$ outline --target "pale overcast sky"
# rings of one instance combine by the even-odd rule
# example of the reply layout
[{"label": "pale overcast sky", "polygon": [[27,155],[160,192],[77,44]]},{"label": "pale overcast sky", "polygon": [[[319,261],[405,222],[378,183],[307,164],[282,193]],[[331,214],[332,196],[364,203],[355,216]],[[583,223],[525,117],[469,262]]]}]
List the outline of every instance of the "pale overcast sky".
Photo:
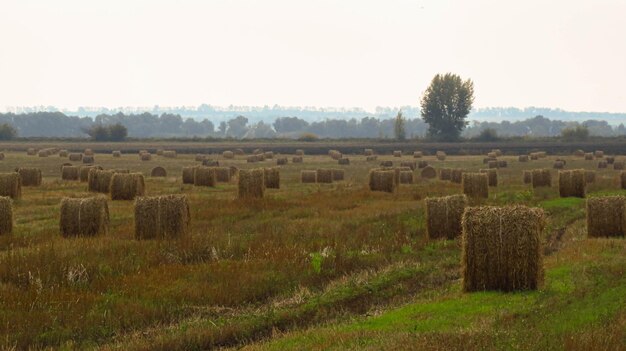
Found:
[{"label": "pale overcast sky", "polygon": [[279,105],[363,107],[417,105],[421,94],[436,73],[453,72],[475,81],[477,107],[498,106],[531,106],[556,107],[576,111],[626,112],[626,0],[519,0],[371,0],[171,0],[0,0],[0,106],[54,105],[60,107],[93,106],[162,106],[210,104],[219,105]]}]

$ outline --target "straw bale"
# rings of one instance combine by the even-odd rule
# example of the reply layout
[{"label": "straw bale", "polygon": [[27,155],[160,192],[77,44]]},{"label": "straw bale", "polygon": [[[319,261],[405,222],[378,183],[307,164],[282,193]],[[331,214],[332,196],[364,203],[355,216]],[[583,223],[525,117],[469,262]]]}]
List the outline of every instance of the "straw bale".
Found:
[{"label": "straw bale", "polygon": [[78,162],[82,161],[83,155],[82,153],[70,153],[68,156],[70,161],[77,162]]},{"label": "straw bale", "polygon": [[335,160],[338,160],[342,158],[342,153],[336,150],[330,150],[329,152],[329,156]]},{"label": "straw bale", "polygon": [[[156,167],[154,167],[151,171],[151,177],[165,177],[167,176],[167,172],[164,167],[158,166]],[[165,157],[168,157],[164,155],[162,155]]]},{"label": "straw bale", "polygon": [[445,160],[447,155],[446,154],[444,151],[437,151],[436,153],[436,157],[439,161],[443,161]]},{"label": "straw bale", "polygon": [[174,239],[183,237],[190,234],[190,216],[189,203],[186,195],[165,195],[161,196],[141,197],[135,198],[135,239],[139,240],[152,239]]},{"label": "straw bale", "polygon": [[214,167],[199,166],[194,168],[194,186],[202,186],[215,187],[217,182],[216,171]]},{"label": "straw bale", "polygon": [[294,156],[292,159],[292,163],[303,163],[303,157],[301,156]]},{"label": "straw bale", "polygon": [[411,169],[413,172],[416,168],[417,170],[417,162],[415,161],[402,161],[400,164],[401,167],[407,167]]},{"label": "straw bale", "polygon": [[595,158],[603,158],[604,156],[604,152],[599,150],[596,150],[594,154]]},{"label": "straw bale", "polygon": [[581,169],[576,170],[558,171],[559,181],[559,191],[560,197],[578,197],[585,198],[585,187],[586,183],[585,174],[585,170]]},{"label": "straw bale", "polygon": [[38,157],[46,157],[50,156],[50,154],[49,150],[45,149],[43,149],[38,151]]},{"label": "straw bale", "polygon": [[222,154],[222,156],[226,159],[234,159],[235,157],[235,155],[233,151],[224,151]]},{"label": "straw bale", "polygon": [[274,155],[274,153],[272,151],[268,151],[264,153],[264,158],[267,159],[273,159]]},{"label": "straw bale", "polygon": [[518,161],[521,162],[528,162],[529,158],[528,155],[519,155],[518,157]]},{"label": "straw bale", "polygon": [[176,151],[172,150],[163,150],[161,156],[168,158],[176,158],[177,156],[177,155]]},{"label": "straw bale", "polygon": [[498,177],[497,170],[495,169],[480,169],[479,173],[484,173],[488,175],[488,180],[489,186],[491,186],[496,187],[498,183]]},{"label": "straw bale", "polygon": [[340,181],[344,180],[345,173],[343,169],[332,169],[331,168],[333,181]]},{"label": "straw bale", "polygon": [[421,172],[421,177],[423,178],[430,179],[435,178],[437,177],[437,173],[435,169],[431,166],[427,166],[423,168]]},{"label": "straw bale", "polygon": [[373,149],[364,149],[364,155],[366,156],[370,156],[374,155],[374,153]]},{"label": "straw bale", "polygon": [[108,193],[109,191],[111,179],[115,172],[111,170],[101,170],[94,167],[89,169],[88,174],[88,190],[94,192]]},{"label": "straw bale", "polygon": [[162,156],[164,152],[164,150],[162,149],[157,149],[156,153],[158,156]]},{"label": "straw bale", "polygon": [[64,198],[61,200],[60,217],[60,231],[63,237],[107,235],[109,222],[109,213],[107,201],[104,196],[96,196],[87,198]]},{"label": "straw bale", "polygon": [[539,154],[533,153],[532,152],[530,156],[531,160],[538,160],[539,156],[537,155]]},{"label": "straw bale", "polygon": [[604,169],[608,167],[607,162],[603,160],[598,162],[598,168],[600,169]]},{"label": "straw bale", "polygon": [[615,161],[613,164],[613,169],[616,170],[624,170],[625,167],[623,166],[625,165],[624,161]]},{"label": "straw bale", "polygon": [[7,234],[11,234],[13,227],[13,203],[11,198],[7,196],[0,196],[0,235]]},{"label": "straw bale", "polygon": [[395,192],[397,185],[396,178],[394,170],[371,170],[369,174],[369,186],[371,191],[380,191],[392,193]]},{"label": "straw bale", "polygon": [[258,157],[255,155],[250,155],[246,157],[246,162],[249,163],[255,163],[259,161]]},{"label": "straw bale", "polygon": [[393,156],[396,157],[402,157],[402,151],[400,150],[395,150],[397,151],[393,151]]},{"label": "straw bale", "polygon": [[119,158],[123,155],[122,154],[120,150],[116,150],[112,152],[112,156],[115,158]]},{"label": "straw bale", "polygon": [[85,164],[91,164],[95,163],[95,161],[94,156],[86,155],[82,157],[82,163]]},{"label": "straw bale", "polygon": [[0,173],[0,196],[7,196],[13,199],[21,199],[22,187],[21,178],[17,172],[12,172],[10,173]]},{"label": "straw bale", "polygon": [[536,169],[532,170],[532,184],[533,188],[542,187],[551,187],[551,174],[549,169]]},{"label": "straw bale", "polygon": [[441,168],[440,171],[440,180],[451,180],[452,173],[452,169],[450,168]]},{"label": "straw bale", "polygon": [[37,151],[33,148],[28,148],[27,151],[27,155],[32,156],[36,155],[37,153]]},{"label": "straw bale", "polygon": [[502,151],[499,149],[493,149],[492,152],[495,153],[496,156],[498,157],[502,156]]},{"label": "straw bale", "polygon": [[427,198],[425,199],[426,211],[427,233],[429,239],[454,239],[461,236],[462,232],[462,217],[466,206],[467,208],[467,197],[461,194],[452,196]]},{"label": "straw bale", "polygon": [[411,171],[401,171],[399,172],[400,184],[413,184],[413,172]]},{"label": "straw bale", "polygon": [[316,183],[317,179],[317,172],[313,170],[302,170],[301,173],[301,182],[304,183]]},{"label": "straw bale", "polygon": [[84,150],[83,154],[86,156],[94,156],[94,153],[92,149],[87,148],[87,149]]},{"label": "straw bale", "polygon": [[564,163],[561,161],[555,161],[553,165],[553,168],[556,169],[563,169],[564,167]]},{"label": "straw bale", "polygon": [[317,182],[320,183],[332,183],[333,178],[332,175],[332,170],[330,169],[317,169]]},{"label": "straw bale", "polygon": [[350,160],[347,158],[342,158],[338,160],[338,164],[341,165],[348,165],[350,164]]},{"label": "straw bale", "polygon": [[139,173],[114,173],[111,179],[110,186],[111,200],[132,200],[137,196],[143,196],[145,193],[145,180],[143,174]]},{"label": "straw bale", "polygon": [[182,170],[182,180],[183,184],[193,184],[194,182],[194,169],[198,166],[190,166],[188,167],[183,167]]},{"label": "straw bale", "polygon": [[593,153],[585,153],[585,160],[593,160],[594,158]]},{"label": "straw bale", "polygon": [[265,168],[263,169],[264,173],[264,178],[265,188],[274,189],[279,189],[280,187],[280,172],[279,168]]},{"label": "straw bale", "polygon": [[276,164],[279,165],[284,165],[288,164],[288,158],[284,157],[280,157],[276,159]]},{"label": "straw bale", "polygon": [[229,182],[231,178],[231,171],[230,167],[214,167],[216,176],[216,181],[219,182]]},{"label": "straw bale", "polygon": [[150,161],[152,159],[152,155],[149,153],[144,153],[140,154],[140,160],[143,161]]},{"label": "straw bale", "polygon": [[489,178],[487,174],[483,173],[463,173],[462,178],[462,183],[463,193],[469,197],[474,198],[488,198],[488,194]]},{"label": "straw bale", "polygon": [[61,170],[61,179],[64,180],[79,180],[80,178],[80,167],[78,166],[74,166],[71,165],[67,166],[63,166]]},{"label": "straw bale", "polygon": [[601,197],[592,197],[587,199],[586,204],[586,211],[587,233],[588,237],[592,238],[599,237],[624,237],[626,230],[626,197],[622,196],[603,196]]},{"label": "straw bale", "polygon": [[413,152],[413,157],[415,158],[419,158],[423,157],[423,153],[420,151],[417,151]]},{"label": "straw bale", "polygon": [[295,151],[295,155],[299,156],[303,156],[305,154],[303,149],[298,149]]},{"label": "straw bale", "polygon": [[103,169],[101,166],[89,165],[87,166],[80,166],[79,169],[79,180],[82,182],[88,182],[89,174],[90,169],[94,168],[102,170]]},{"label": "straw bale", "polygon": [[16,170],[20,176],[21,180],[21,186],[40,186],[42,181],[42,174],[41,169],[37,168],[27,167],[21,167]]},{"label": "straw bale", "polygon": [[265,177],[265,173],[264,169],[253,169],[249,170],[240,170],[239,173],[238,192],[238,196],[240,199],[255,198],[263,198],[264,195],[265,185],[264,181]]},{"label": "straw bale", "polygon": [[488,158],[492,158],[493,159],[497,158],[498,155],[494,152],[488,152],[487,154]]},{"label": "straw bale", "polygon": [[532,183],[532,171],[528,170],[524,170],[523,173],[523,182],[524,184],[528,184]]},{"label": "straw bale", "polygon": [[452,169],[451,172],[450,180],[454,183],[458,183],[458,184],[462,183],[462,175],[464,171],[463,169],[455,168],[457,169]]}]

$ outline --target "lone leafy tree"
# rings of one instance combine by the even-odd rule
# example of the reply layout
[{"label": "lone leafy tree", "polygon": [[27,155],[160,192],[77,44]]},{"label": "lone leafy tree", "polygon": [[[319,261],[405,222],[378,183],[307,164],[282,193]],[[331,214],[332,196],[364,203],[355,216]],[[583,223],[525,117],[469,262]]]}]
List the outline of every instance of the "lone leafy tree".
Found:
[{"label": "lone leafy tree", "polygon": [[402,111],[399,111],[395,119],[394,124],[394,130],[395,138],[400,141],[402,141],[406,139],[405,119],[403,116]]},{"label": "lone leafy tree", "polygon": [[421,114],[425,122],[429,124],[428,135],[434,139],[448,141],[458,140],[460,133],[467,124],[466,118],[472,108],[474,100],[474,90],[473,83],[470,79],[463,81],[457,74],[447,73],[445,75],[437,74],[433,79],[421,99]]}]

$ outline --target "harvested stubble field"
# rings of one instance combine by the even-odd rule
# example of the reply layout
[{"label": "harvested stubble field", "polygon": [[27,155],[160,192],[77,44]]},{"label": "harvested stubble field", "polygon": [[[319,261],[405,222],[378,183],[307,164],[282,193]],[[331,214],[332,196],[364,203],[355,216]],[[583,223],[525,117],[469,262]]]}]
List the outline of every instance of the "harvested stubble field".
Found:
[{"label": "harvested stubble field", "polygon": [[[368,191],[368,171],[383,161],[413,161],[412,152],[399,158],[387,153],[368,163],[363,155],[348,155],[351,165],[340,165],[329,156],[304,156],[303,163],[280,166],[280,189],[266,189],[263,200],[237,200],[237,179],[208,188],[181,183],[182,167],[202,164],[192,155],[178,153],[176,159],[153,155],[151,161],[141,161],[135,152],[115,159],[110,153],[95,155],[96,164],[106,169],[126,169],[146,175],[146,195],[187,194],[191,218],[190,237],[169,241],[134,239],[134,201],[109,201],[110,224],[107,236],[64,238],[59,233],[60,198],[92,196],[84,182],[61,180],[61,163],[81,164],[55,155],[47,157],[27,156],[25,152],[5,152],[0,172],[11,172],[17,167],[40,167],[44,179],[40,187],[22,187],[22,198],[14,201],[14,234],[0,236],[0,347],[18,349],[54,349],[189,350],[228,347],[255,349],[436,349],[621,350],[626,346],[626,239],[586,239],[584,198],[559,198],[557,170],[551,169],[556,156],[520,163],[515,156],[498,157],[508,161],[508,168],[498,169],[498,187],[491,187],[483,205],[521,204],[544,208],[548,223],[543,233],[545,282],[538,291],[511,293],[487,292],[461,293],[460,240],[427,240],[424,198],[462,193],[462,185],[436,179],[422,179],[416,169],[413,184],[401,184],[395,194]],[[626,194],[620,187],[618,170],[597,168],[597,162],[571,156],[560,156],[568,161],[565,169],[596,170],[595,182],[587,186],[587,196]],[[473,172],[485,167],[480,156],[449,156],[442,162],[429,155],[421,158],[436,168],[459,168]],[[328,184],[302,184],[300,171],[336,167],[345,170],[345,180]],[[548,168],[553,174],[553,187],[533,189],[522,181],[522,169]],[[220,165],[246,169],[276,166],[276,159],[247,164],[245,155],[226,160],[219,153],[207,157],[219,160]],[[164,166],[168,177],[149,177],[154,166]]]}]

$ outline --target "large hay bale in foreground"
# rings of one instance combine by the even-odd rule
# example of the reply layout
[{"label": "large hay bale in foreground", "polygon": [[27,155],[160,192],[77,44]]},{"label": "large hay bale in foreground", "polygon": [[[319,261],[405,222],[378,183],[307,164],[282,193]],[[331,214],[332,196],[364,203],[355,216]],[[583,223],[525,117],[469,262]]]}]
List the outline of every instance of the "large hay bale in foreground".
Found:
[{"label": "large hay bale in foreground", "polygon": [[260,198],[263,198],[264,195],[265,185],[264,181],[265,177],[265,173],[264,169],[253,169],[249,170],[239,170],[238,197],[241,199]]},{"label": "large hay bale in foreground", "polygon": [[304,183],[316,183],[317,181],[317,172],[314,170],[302,170],[301,173],[301,182]]},{"label": "large hay bale in foreground", "polygon": [[549,169],[536,169],[532,170],[532,186],[533,188],[542,187],[551,187],[551,174]]},{"label": "large hay bale in foreground", "polygon": [[78,162],[82,161],[83,156],[82,153],[70,153],[68,156],[69,160],[73,162]]},{"label": "large hay bale in foreground", "polygon": [[585,182],[587,183],[591,183],[595,182],[596,172],[592,170],[585,170]]},{"label": "large hay bale in foreground", "polygon": [[624,168],[625,164],[624,161],[615,161],[613,164],[613,169],[616,170],[624,170],[625,166]]},{"label": "large hay bale in foreground", "polygon": [[464,171],[463,169],[455,168],[457,169],[452,169],[451,172],[450,180],[454,183],[458,183],[458,184],[462,183],[462,175]]},{"label": "large hay bale in foreground", "polygon": [[504,291],[514,291],[535,290],[540,286],[543,279],[543,271],[542,232],[545,225],[544,210],[522,206],[498,207],[486,206],[484,207],[469,207],[465,209],[462,221],[462,260],[463,291],[467,292],[491,290]]},{"label": "large hay bale in foreground", "polygon": [[176,158],[177,156],[177,155],[176,151],[172,150],[163,150],[161,156],[168,158]]},{"label": "large hay bale in foreground", "polygon": [[292,163],[303,163],[303,157],[301,156],[294,156],[292,159]]},{"label": "large hay bale in foreground", "polygon": [[488,193],[489,179],[487,174],[483,173],[463,173],[462,178],[462,183],[463,193],[467,196],[473,198],[488,198]]},{"label": "large hay bale in foreground", "polygon": [[341,165],[348,165],[350,164],[350,160],[347,158],[342,158],[338,160],[338,164]]},{"label": "large hay bale in foreground", "polygon": [[85,155],[84,157],[83,155],[82,162],[84,164],[91,164],[95,163],[95,159],[93,155]]},{"label": "large hay bale in foreground", "polygon": [[222,154],[222,156],[226,159],[234,159],[235,157],[235,155],[233,151],[224,151]]},{"label": "large hay bale in foreground", "polygon": [[393,193],[395,192],[397,186],[396,177],[396,172],[393,170],[371,170],[369,174],[369,187],[371,191],[379,191]]},{"label": "large hay bale in foreground", "polygon": [[132,200],[138,196],[143,196],[145,193],[145,180],[143,174],[139,173],[114,173],[111,179],[110,186],[111,200]]},{"label": "large hay bale in foreground", "polygon": [[5,196],[0,196],[0,235],[7,234],[11,234],[13,227],[13,203],[11,197]]},{"label": "large hay bale in foreground", "polygon": [[400,170],[399,175],[400,184],[413,184],[413,172],[411,171],[401,171]]},{"label": "large hay bale in foreground", "polygon": [[120,150],[116,150],[112,152],[112,156],[115,158],[119,158],[123,155],[122,154]]},{"label": "large hay bale in foreground", "polygon": [[9,173],[0,173],[0,196],[7,196],[13,199],[20,199],[21,197],[22,189],[21,178],[17,172],[13,172]]},{"label": "large hay bale in foreground", "polygon": [[182,170],[182,183],[185,184],[193,184],[194,182],[194,171],[197,166],[191,166],[189,167],[183,167]]},{"label": "large hay bale in foreground", "polygon": [[184,237],[189,234],[190,214],[188,201],[186,195],[163,195],[165,196],[137,197],[135,201],[135,239],[139,240],[148,239],[172,239]]},{"label": "large hay bale in foreground", "polygon": [[280,188],[280,172],[279,168],[265,168],[263,169],[264,173],[264,180],[265,188],[278,189]]},{"label": "large hay bale in foreground", "polygon": [[441,168],[440,171],[440,180],[451,180],[452,170],[451,168]]},{"label": "large hay bale in foreground", "polygon": [[[154,167],[151,171],[151,177],[165,177],[167,176],[167,172],[164,167],[158,166],[156,167]],[[168,157],[169,156],[165,156],[165,152],[167,151],[164,151],[164,157]]]},{"label": "large hay bale in foreground", "polygon": [[332,170],[330,169],[317,169],[317,182],[320,183],[332,183],[333,178],[332,175]]},{"label": "large hay bale in foreground", "polygon": [[395,150],[397,151],[393,151],[393,156],[396,157],[402,157],[402,151],[400,150]]},{"label": "large hay bale in foreground", "polygon": [[21,186],[40,186],[42,181],[42,174],[41,169],[37,168],[29,167],[19,167],[17,171],[21,179]]},{"label": "large hay bale in foreground", "polygon": [[89,169],[88,174],[88,190],[94,192],[109,193],[111,178],[115,172],[111,170],[101,170],[95,167]]},{"label": "large hay bale in foreground", "polygon": [[423,168],[421,172],[421,177],[427,179],[432,179],[437,177],[437,173],[435,169],[431,166],[427,166]]},{"label": "large hay bale in foreground", "polygon": [[202,166],[194,168],[194,186],[202,186],[215,187],[217,180],[216,171],[214,167],[209,167]]},{"label": "large hay bale in foreground", "polygon": [[497,169],[480,169],[479,171],[480,173],[484,173],[488,175],[489,185],[490,186],[496,187],[498,183]]},{"label": "large hay bale in foreground", "polygon": [[585,170],[581,169],[576,170],[559,171],[558,175],[559,177],[559,191],[560,197],[576,197],[585,198],[585,189],[586,181]]},{"label": "large hay bale in foreground", "polygon": [[528,170],[524,170],[523,173],[523,182],[524,184],[528,184],[532,183],[532,171]]},{"label": "large hay bale in foreground", "polygon": [[605,196],[601,197],[592,197],[587,199],[586,208],[587,233],[588,237],[623,237],[626,233],[626,197],[622,196]]},{"label": "large hay bale in foreground", "polygon": [[61,170],[61,179],[64,180],[70,180],[74,181],[80,179],[80,167],[76,166],[69,165],[64,165]]},{"label": "large hay bale in foreground", "polygon": [[519,155],[518,157],[518,161],[521,162],[528,162],[529,158],[528,155]]},{"label": "large hay bale in foreground", "polygon": [[61,233],[64,237],[87,236],[93,236],[101,234],[107,234],[109,222],[109,213],[107,201],[104,196],[97,196],[86,198],[64,198],[61,200],[60,219],[60,229]]},{"label": "large hay bale in foreground", "polygon": [[426,210],[427,233],[429,239],[438,239],[442,238],[449,239],[454,239],[462,234],[462,219],[463,213],[467,204],[467,199],[465,195],[452,195],[452,196],[429,198],[425,198]]}]

